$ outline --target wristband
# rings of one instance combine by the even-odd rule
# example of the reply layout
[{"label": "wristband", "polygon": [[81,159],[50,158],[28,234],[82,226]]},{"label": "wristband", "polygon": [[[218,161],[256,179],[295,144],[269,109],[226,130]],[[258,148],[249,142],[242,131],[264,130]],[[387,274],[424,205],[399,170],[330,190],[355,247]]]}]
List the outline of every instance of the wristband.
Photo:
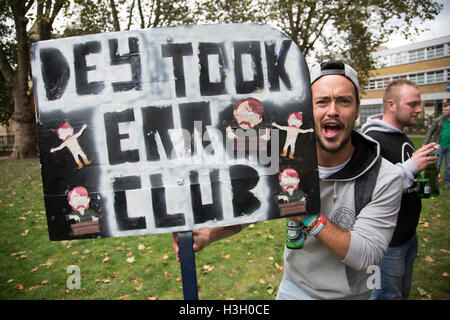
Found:
[{"label": "wristband", "polygon": [[326,217],[321,214],[320,213],[317,224],[315,225],[309,233],[312,236],[316,236],[323,228],[327,221]]},{"label": "wristband", "polygon": [[304,229],[305,228],[308,232],[307,228],[308,230],[308,224],[310,224],[310,223],[313,219],[317,218],[317,215],[310,215],[307,217],[301,222]]}]

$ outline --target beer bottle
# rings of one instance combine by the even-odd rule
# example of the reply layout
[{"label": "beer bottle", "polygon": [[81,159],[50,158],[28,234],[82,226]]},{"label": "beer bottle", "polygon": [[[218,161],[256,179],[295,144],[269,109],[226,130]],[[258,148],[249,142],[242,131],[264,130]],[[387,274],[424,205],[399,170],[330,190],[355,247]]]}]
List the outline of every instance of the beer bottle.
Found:
[{"label": "beer bottle", "polygon": [[[425,169],[425,174],[429,181],[429,187],[430,191],[429,193],[429,197],[433,198],[439,196],[440,193],[439,188],[439,183],[437,167],[435,163],[434,163],[430,165]],[[437,156],[434,152],[429,155],[431,156]]]},{"label": "beer bottle", "polygon": [[418,187],[419,191],[418,192],[418,196],[421,198],[429,198],[430,193],[429,182],[428,178],[426,177],[425,170],[422,170],[419,174],[417,181],[418,183]]},{"label": "beer bottle", "polygon": [[306,239],[306,235],[302,229],[301,223],[290,219],[286,219],[286,246],[290,249],[302,249],[303,247],[303,243]]}]

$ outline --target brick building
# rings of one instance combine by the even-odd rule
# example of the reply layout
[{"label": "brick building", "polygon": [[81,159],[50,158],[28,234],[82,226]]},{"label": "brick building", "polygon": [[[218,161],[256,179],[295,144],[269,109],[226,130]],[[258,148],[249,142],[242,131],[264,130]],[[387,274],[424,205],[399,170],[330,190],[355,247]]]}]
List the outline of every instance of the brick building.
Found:
[{"label": "brick building", "polygon": [[422,115],[424,118],[433,117],[442,113],[442,105],[450,99],[450,35],[395,48],[379,50],[373,54],[379,66],[377,69],[371,71],[368,85],[364,88],[364,92],[361,97],[361,108],[360,125],[364,124],[368,116],[382,112],[382,97],[385,89],[392,80],[403,78],[414,82],[419,85],[424,108]]}]

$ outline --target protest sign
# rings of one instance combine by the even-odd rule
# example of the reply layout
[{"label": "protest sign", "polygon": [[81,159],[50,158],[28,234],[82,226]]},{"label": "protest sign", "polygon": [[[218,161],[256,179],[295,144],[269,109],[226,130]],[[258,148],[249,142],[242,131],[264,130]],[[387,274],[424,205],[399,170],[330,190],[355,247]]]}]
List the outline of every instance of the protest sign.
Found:
[{"label": "protest sign", "polygon": [[320,209],[319,190],[309,75],[305,60],[295,43],[279,31],[263,25],[228,24],[169,27],[98,34],[36,42],[32,46],[31,59],[37,115],[37,130],[46,210],[50,239],[55,240],[98,237],[117,237],[193,230],[209,227],[234,225],[278,218],[293,214],[318,213]]}]

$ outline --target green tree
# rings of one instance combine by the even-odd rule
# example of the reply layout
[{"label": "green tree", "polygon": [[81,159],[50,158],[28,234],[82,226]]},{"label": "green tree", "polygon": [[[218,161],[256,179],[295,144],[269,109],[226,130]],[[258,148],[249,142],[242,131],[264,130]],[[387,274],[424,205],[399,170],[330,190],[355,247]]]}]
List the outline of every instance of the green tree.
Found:
[{"label": "green tree", "polygon": [[[48,40],[52,32],[52,25],[57,15],[66,1],[60,0],[37,0],[6,0],[1,2],[0,9],[5,26],[0,29],[0,71],[5,81],[4,85],[11,90],[14,106],[15,139],[13,151],[11,157],[16,159],[32,157],[36,156],[37,152],[35,134],[35,120],[34,107],[30,77],[30,38],[27,30],[29,21],[33,19],[36,30],[37,40]],[[30,14],[32,7],[36,10],[34,14]]]},{"label": "green tree", "polygon": [[356,68],[359,74],[362,87],[366,83],[369,70],[374,69],[375,63],[371,55],[380,45],[387,41],[394,32],[401,32],[407,37],[418,31],[410,27],[412,20],[417,19],[423,21],[433,19],[443,7],[433,0],[348,0],[344,1],[330,0],[309,0],[305,1],[283,0],[270,0],[270,7],[269,19],[278,27],[295,41],[304,55],[313,59],[320,60],[326,57],[343,59]]},{"label": "green tree", "polygon": [[374,68],[375,64],[370,54],[378,47],[389,39],[394,32],[401,32],[407,37],[418,31],[409,27],[414,19],[421,21],[433,19],[440,11],[443,6],[432,0],[316,0],[245,0],[241,1],[219,0],[202,0],[201,5],[206,22],[245,22],[264,23],[276,27],[290,37],[298,46],[303,54],[309,61],[327,58],[340,58],[353,65],[359,72],[362,87],[366,83],[369,70]]}]

